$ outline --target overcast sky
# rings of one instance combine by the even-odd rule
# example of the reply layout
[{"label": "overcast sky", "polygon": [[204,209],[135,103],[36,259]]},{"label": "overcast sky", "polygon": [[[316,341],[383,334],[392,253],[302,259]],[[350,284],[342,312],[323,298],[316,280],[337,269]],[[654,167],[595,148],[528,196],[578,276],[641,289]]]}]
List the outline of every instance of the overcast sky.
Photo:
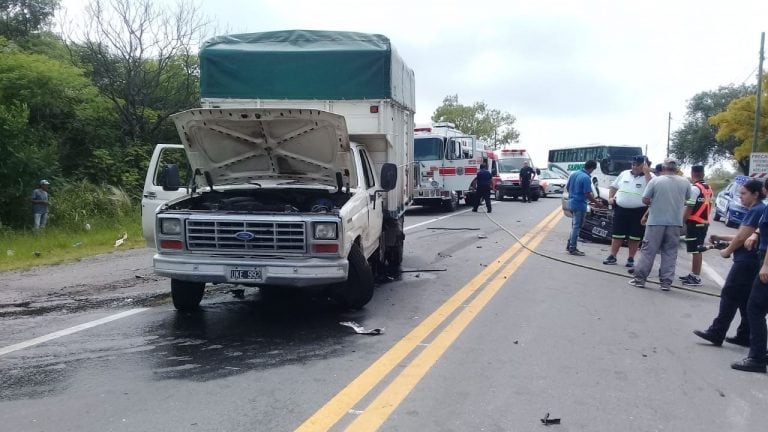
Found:
[{"label": "overcast sky", "polygon": [[[416,121],[426,123],[447,94],[457,94],[464,105],[479,101],[516,115],[521,145],[532,152],[536,165],[546,164],[546,149],[597,143],[648,146],[652,161],[663,159],[667,141],[667,115],[671,111],[673,131],[684,118],[687,100],[697,93],[731,83],[755,83],[761,32],[768,30],[768,0],[695,1],[683,0],[606,1],[488,0],[443,1],[235,0],[218,1],[202,0],[201,9],[218,27],[236,33],[296,29],[339,30],[386,34],[416,75]],[[86,0],[62,0],[71,15],[76,15]]]}]

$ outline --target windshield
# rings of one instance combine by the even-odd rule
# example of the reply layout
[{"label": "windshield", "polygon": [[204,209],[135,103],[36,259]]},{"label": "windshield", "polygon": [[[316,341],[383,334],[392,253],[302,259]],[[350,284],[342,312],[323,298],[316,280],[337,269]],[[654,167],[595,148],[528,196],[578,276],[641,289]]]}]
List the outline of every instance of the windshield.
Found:
[{"label": "windshield", "polygon": [[600,168],[602,173],[609,176],[618,176],[622,172],[632,168],[632,159],[611,159],[605,158],[600,163]]},{"label": "windshield", "polygon": [[415,161],[436,160],[442,160],[443,148],[443,140],[439,138],[418,138],[414,140],[414,157]]},{"label": "windshield", "polygon": [[567,177],[559,173],[554,172],[549,170],[542,170],[540,175],[538,176],[542,179],[567,179]]},{"label": "windshield", "polygon": [[499,172],[508,173],[512,173],[519,172],[523,166],[524,162],[529,162],[529,166],[531,161],[527,158],[506,158],[498,160],[499,168]]}]

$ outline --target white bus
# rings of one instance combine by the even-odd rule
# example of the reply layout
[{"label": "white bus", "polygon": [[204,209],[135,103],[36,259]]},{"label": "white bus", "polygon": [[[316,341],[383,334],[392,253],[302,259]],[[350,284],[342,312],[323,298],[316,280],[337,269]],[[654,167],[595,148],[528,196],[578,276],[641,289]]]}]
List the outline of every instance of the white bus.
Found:
[{"label": "white bus", "polygon": [[591,146],[567,148],[549,150],[548,164],[549,169],[570,174],[583,168],[584,164],[587,160],[595,160],[598,164],[597,169],[592,173],[592,177],[597,180],[600,196],[607,198],[607,191],[610,185],[621,172],[630,168],[634,157],[643,155],[642,147],[638,146],[593,145]]}]

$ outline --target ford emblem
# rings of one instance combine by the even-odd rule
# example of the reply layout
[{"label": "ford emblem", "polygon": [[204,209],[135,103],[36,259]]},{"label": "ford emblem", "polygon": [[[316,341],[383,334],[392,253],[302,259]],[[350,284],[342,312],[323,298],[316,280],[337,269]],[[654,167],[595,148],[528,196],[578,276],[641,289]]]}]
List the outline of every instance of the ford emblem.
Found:
[{"label": "ford emblem", "polygon": [[239,232],[234,235],[237,239],[244,241],[248,241],[253,239],[255,237],[252,233],[245,231],[241,232]]}]

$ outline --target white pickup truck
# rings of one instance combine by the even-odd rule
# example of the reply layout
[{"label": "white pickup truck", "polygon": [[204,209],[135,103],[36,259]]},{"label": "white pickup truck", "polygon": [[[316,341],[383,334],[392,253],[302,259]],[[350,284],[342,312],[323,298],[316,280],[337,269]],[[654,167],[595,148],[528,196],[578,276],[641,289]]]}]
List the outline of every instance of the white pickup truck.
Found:
[{"label": "white pickup truck", "polygon": [[[207,283],[235,283],[270,290],[292,287],[321,289],[348,308],[362,308],[373,296],[373,269],[381,265],[399,266],[403,255],[403,225],[405,208],[412,198],[413,182],[409,172],[413,157],[413,76],[383,36],[356,33],[291,31],[229,36],[208,41],[201,51],[201,90],[203,107],[173,115],[182,145],[157,145],[146,178],[142,209],[145,238],[158,250],[153,259],[156,274],[171,278],[172,300],[178,310],[198,308]],[[349,75],[359,76],[362,67],[368,77],[334,99],[299,98],[295,95],[316,96],[313,92],[323,88],[301,80],[300,73],[310,66],[319,77],[331,74],[349,84]],[[369,81],[381,75],[389,84],[381,98],[368,98]],[[362,50],[377,62],[343,62],[352,47]],[[217,74],[216,68],[239,68],[249,71],[233,82],[231,72]],[[281,85],[292,90],[286,98],[275,98]],[[323,90],[330,96],[340,91],[335,87]],[[262,94],[275,99],[248,97]],[[357,92],[358,99],[346,99]]]}]

